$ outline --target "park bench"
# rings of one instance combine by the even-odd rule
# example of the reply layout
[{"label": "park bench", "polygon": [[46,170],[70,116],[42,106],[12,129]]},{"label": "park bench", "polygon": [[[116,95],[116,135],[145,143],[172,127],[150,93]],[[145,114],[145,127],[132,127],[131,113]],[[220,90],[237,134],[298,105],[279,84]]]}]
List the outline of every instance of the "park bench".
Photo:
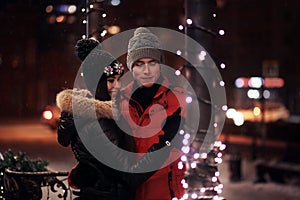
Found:
[{"label": "park bench", "polygon": [[255,182],[259,183],[260,182],[267,182],[267,178],[274,182],[281,183],[299,185],[300,183],[300,164],[299,159],[300,159],[298,143],[289,143],[286,148],[286,151],[282,159],[283,160],[275,161],[261,161],[256,163],[256,169],[257,179]]}]

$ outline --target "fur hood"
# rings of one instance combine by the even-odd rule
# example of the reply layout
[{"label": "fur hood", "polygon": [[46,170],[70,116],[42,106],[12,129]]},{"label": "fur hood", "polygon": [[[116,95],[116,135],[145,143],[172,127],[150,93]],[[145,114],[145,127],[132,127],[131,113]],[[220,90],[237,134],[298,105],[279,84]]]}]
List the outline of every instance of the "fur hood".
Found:
[{"label": "fur hood", "polygon": [[103,118],[107,118],[111,119],[113,118],[112,109],[112,102],[110,101],[101,101],[94,99],[89,91],[85,89],[66,89],[57,94],[56,99],[56,103],[59,108],[63,111],[65,111],[69,113],[73,113],[73,105],[76,105],[76,107],[78,111],[77,115],[85,117],[92,117],[96,115],[98,119]]}]

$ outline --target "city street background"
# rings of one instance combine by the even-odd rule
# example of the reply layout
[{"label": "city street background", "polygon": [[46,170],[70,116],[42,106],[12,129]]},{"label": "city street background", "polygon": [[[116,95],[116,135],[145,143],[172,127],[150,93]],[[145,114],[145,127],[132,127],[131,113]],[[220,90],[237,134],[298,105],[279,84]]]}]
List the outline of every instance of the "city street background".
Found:
[{"label": "city street background", "polygon": [[[242,124],[234,125],[235,119],[227,118],[220,139],[228,146],[219,169],[221,173],[220,179],[224,186],[223,196],[230,200],[300,200],[299,185],[273,183],[253,184],[256,179],[255,163],[260,159],[267,163],[286,162],[297,171],[290,170],[292,178],[299,181],[300,145],[300,81],[299,76],[300,28],[299,24],[300,14],[300,0],[294,0],[168,0],[157,1],[149,0],[106,0],[102,1],[84,0],[77,1],[65,0],[0,0],[0,17],[2,24],[0,35],[0,71],[2,76],[0,80],[0,153],[9,149],[26,152],[30,157],[47,159],[51,170],[69,171],[76,162],[70,148],[61,147],[56,141],[56,132],[40,122],[41,113],[47,109],[55,111],[55,101],[57,93],[67,88],[72,88],[81,63],[75,54],[75,43],[84,36],[94,37],[102,41],[114,36],[114,34],[142,26],[160,27],[178,31],[191,37],[201,44],[214,60],[223,79],[210,82],[215,87],[225,87],[227,102],[222,109],[233,110],[243,113],[244,120]],[[183,75],[188,78],[201,101],[201,121],[199,129],[206,129],[205,124],[211,118],[210,105],[205,102],[211,101],[199,73],[188,72],[189,68],[183,60],[167,55],[166,64],[175,69],[182,69]],[[234,157],[241,157],[241,180],[232,183],[230,165]],[[255,89],[250,79],[260,80],[261,85]],[[193,49],[183,46],[180,52],[188,54]],[[273,79],[273,86],[265,85],[267,77]],[[118,58],[126,66],[125,54]],[[55,127],[57,122],[55,118],[51,121]],[[90,23],[85,23],[88,18]]]},{"label": "city street background", "polygon": [[[62,147],[57,143],[56,132],[55,130],[51,130],[48,126],[41,124],[39,120],[30,120],[23,122],[9,122],[0,124],[0,152],[3,153],[7,150],[11,149],[16,152],[19,151],[25,151],[29,157],[33,159],[39,158],[49,160],[49,169],[57,171],[68,171],[76,164],[75,159],[70,148],[66,148]],[[223,163],[219,165],[220,175],[220,179],[224,187],[222,195],[229,200],[296,200],[300,199],[300,193],[299,186],[295,186],[280,184],[272,182],[265,183],[253,184],[256,178],[254,162],[246,158],[242,158],[242,180],[237,182],[231,182],[229,178],[230,174],[229,165],[230,156],[225,154],[223,158]],[[57,200],[56,196],[52,196],[52,199]]]}]

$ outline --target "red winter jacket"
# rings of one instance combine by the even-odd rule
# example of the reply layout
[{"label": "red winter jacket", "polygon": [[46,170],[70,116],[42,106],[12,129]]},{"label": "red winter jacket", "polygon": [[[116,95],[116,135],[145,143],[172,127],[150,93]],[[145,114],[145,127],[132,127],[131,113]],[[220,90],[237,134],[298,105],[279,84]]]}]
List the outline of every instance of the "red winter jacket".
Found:
[{"label": "red winter jacket", "polygon": [[[154,96],[152,101],[149,106],[145,109],[137,102],[132,99],[129,101],[133,86],[133,82],[126,86],[126,88],[121,91],[120,109],[122,114],[131,127],[133,136],[135,136],[136,150],[140,153],[145,153],[151,145],[158,142],[159,138],[158,136],[165,133],[161,130],[162,124],[166,117],[171,115],[181,106],[181,116],[185,117],[185,91],[181,88],[168,88],[168,80],[164,80]],[[169,158],[165,163],[163,168],[160,169],[145,182],[137,188],[135,200],[169,200],[175,197],[180,197],[185,193],[181,183],[184,176],[185,169],[178,169],[178,163],[180,160],[181,151],[174,148],[171,152]],[[138,114],[139,111],[143,111],[141,115]]]}]

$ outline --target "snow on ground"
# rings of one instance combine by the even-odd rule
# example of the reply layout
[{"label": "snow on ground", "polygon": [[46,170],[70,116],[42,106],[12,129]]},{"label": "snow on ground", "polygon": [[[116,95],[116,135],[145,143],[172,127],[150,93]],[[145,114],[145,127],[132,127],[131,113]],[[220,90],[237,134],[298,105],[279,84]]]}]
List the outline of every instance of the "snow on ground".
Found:
[{"label": "snow on ground", "polygon": [[229,179],[230,172],[229,171],[229,162],[228,157],[224,156],[223,163],[219,166],[221,183],[224,185],[222,196],[229,200],[300,200],[300,185],[296,186],[276,183],[269,181],[266,183],[258,183],[254,184],[255,179],[256,181],[255,168],[255,164],[253,161],[243,160],[242,163],[242,180],[238,182],[231,182]]}]

